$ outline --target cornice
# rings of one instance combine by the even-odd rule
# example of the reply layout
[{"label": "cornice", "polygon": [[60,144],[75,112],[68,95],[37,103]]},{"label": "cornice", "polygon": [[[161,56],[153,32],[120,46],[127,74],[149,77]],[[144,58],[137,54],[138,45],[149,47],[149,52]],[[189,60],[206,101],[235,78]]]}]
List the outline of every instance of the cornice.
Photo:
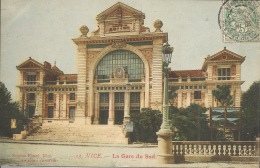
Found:
[{"label": "cornice", "polygon": [[102,37],[98,36],[84,37],[83,38],[81,37],[73,39],[72,39],[76,45],[83,44],[98,44],[111,43],[116,40],[120,40],[122,39],[126,42],[143,41],[152,41],[155,39],[162,39],[165,41],[169,40],[168,39],[168,33],[142,33],[144,34],[130,35],[114,36]]}]

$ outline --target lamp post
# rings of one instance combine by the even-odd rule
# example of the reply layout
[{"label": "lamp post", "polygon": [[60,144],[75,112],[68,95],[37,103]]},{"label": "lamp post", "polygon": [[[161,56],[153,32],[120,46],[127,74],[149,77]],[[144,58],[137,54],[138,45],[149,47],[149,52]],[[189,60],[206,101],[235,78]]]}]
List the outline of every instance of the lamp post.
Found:
[{"label": "lamp post", "polygon": [[124,124],[129,121],[130,121],[130,103],[129,105],[130,101],[130,90],[129,92],[131,84],[128,82],[127,84],[126,82],[126,86],[125,99],[125,104],[124,108],[125,106],[124,111],[125,111],[124,114]]},{"label": "lamp post", "polygon": [[169,118],[168,120],[169,112],[168,99],[169,95],[168,84],[168,76],[170,69],[171,68],[168,68],[169,63],[171,63],[171,59],[173,50],[173,46],[171,48],[167,41],[163,46],[162,49],[163,73],[164,71],[164,87],[163,106],[163,121],[159,131],[157,132],[158,138],[158,144],[159,154],[157,155],[157,159],[160,163],[167,164],[175,163],[175,162],[172,149],[172,137],[173,133],[171,129],[170,130]]}]

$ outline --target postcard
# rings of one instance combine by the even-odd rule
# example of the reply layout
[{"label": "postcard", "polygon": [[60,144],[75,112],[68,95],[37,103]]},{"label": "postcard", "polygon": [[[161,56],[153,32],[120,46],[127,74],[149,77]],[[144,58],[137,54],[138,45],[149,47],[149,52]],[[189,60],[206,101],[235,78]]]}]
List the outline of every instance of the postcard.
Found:
[{"label": "postcard", "polygon": [[[252,127],[246,125],[245,110],[244,96],[250,88],[258,86],[260,67],[260,36],[260,2],[255,0],[250,1],[234,0],[199,1],[185,0],[151,0],[116,1],[92,0],[1,0],[1,48],[0,71],[1,107],[0,136],[0,165],[24,167],[31,166],[48,166],[123,167],[233,167],[244,167],[246,162],[252,167],[257,167],[259,159],[259,137]],[[252,126],[258,122],[252,120]]]}]

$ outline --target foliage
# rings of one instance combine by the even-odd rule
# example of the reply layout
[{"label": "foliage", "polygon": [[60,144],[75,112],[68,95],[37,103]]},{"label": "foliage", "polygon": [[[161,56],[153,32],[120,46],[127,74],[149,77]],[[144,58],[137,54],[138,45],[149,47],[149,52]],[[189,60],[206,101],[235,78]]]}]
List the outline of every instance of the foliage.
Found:
[{"label": "foliage", "polygon": [[226,141],[227,140],[226,137],[225,132],[222,130],[220,130],[212,129],[212,137],[214,141]]},{"label": "foliage", "polygon": [[174,136],[174,140],[180,140],[178,141],[185,140],[194,141],[209,140],[210,138],[209,133],[209,129],[208,125],[207,116],[205,113],[208,109],[204,108],[197,104],[191,104],[190,106],[186,108],[182,108],[178,109],[175,107],[172,108],[171,114],[172,125],[177,132],[176,132]]},{"label": "foliage", "polygon": [[130,116],[130,120],[133,121],[134,127],[134,132],[130,134],[131,140],[133,141],[148,142],[152,143],[153,142],[157,142],[157,137],[156,132],[158,132],[162,123],[162,114],[160,111],[156,110],[152,110],[149,108],[144,108],[140,111],[142,112],[131,113]]},{"label": "foliage", "polygon": [[[2,82],[0,82],[0,124],[0,135],[3,136],[12,136],[13,133],[18,133],[23,129],[23,125],[26,121],[26,118],[20,113],[17,102],[12,102],[11,95],[11,93],[10,93]],[[11,119],[16,119],[17,123],[17,128],[15,129],[11,129]]]},{"label": "foliage", "polygon": [[224,86],[220,86],[213,90],[212,93],[214,97],[215,97],[217,101],[221,103],[221,106],[229,106],[233,104],[233,100],[231,95],[230,94],[230,89],[228,85],[222,85]]},{"label": "foliage", "polygon": [[255,81],[250,87],[242,96],[241,106],[242,112],[242,118],[243,116],[242,125],[241,140],[255,140],[257,134],[260,134],[259,125],[260,127],[260,81]]}]

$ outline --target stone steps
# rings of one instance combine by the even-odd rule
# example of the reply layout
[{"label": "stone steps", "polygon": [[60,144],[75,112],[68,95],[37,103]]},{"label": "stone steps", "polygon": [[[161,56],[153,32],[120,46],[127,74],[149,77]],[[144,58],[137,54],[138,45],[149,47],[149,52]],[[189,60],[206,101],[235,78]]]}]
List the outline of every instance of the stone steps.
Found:
[{"label": "stone steps", "polygon": [[61,142],[72,141],[76,142],[78,141],[82,142],[101,143],[120,143],[127,144],[128,140],[123,133],[122,128],[122,126],[116,125],[90,125],[78,126],[70,125],[66,126],[62,125],[49,125],[51,124],[45,125],[43,124],[37,131],[29,135],[26,139],[29,140],[53,141],[63,141]]}]

